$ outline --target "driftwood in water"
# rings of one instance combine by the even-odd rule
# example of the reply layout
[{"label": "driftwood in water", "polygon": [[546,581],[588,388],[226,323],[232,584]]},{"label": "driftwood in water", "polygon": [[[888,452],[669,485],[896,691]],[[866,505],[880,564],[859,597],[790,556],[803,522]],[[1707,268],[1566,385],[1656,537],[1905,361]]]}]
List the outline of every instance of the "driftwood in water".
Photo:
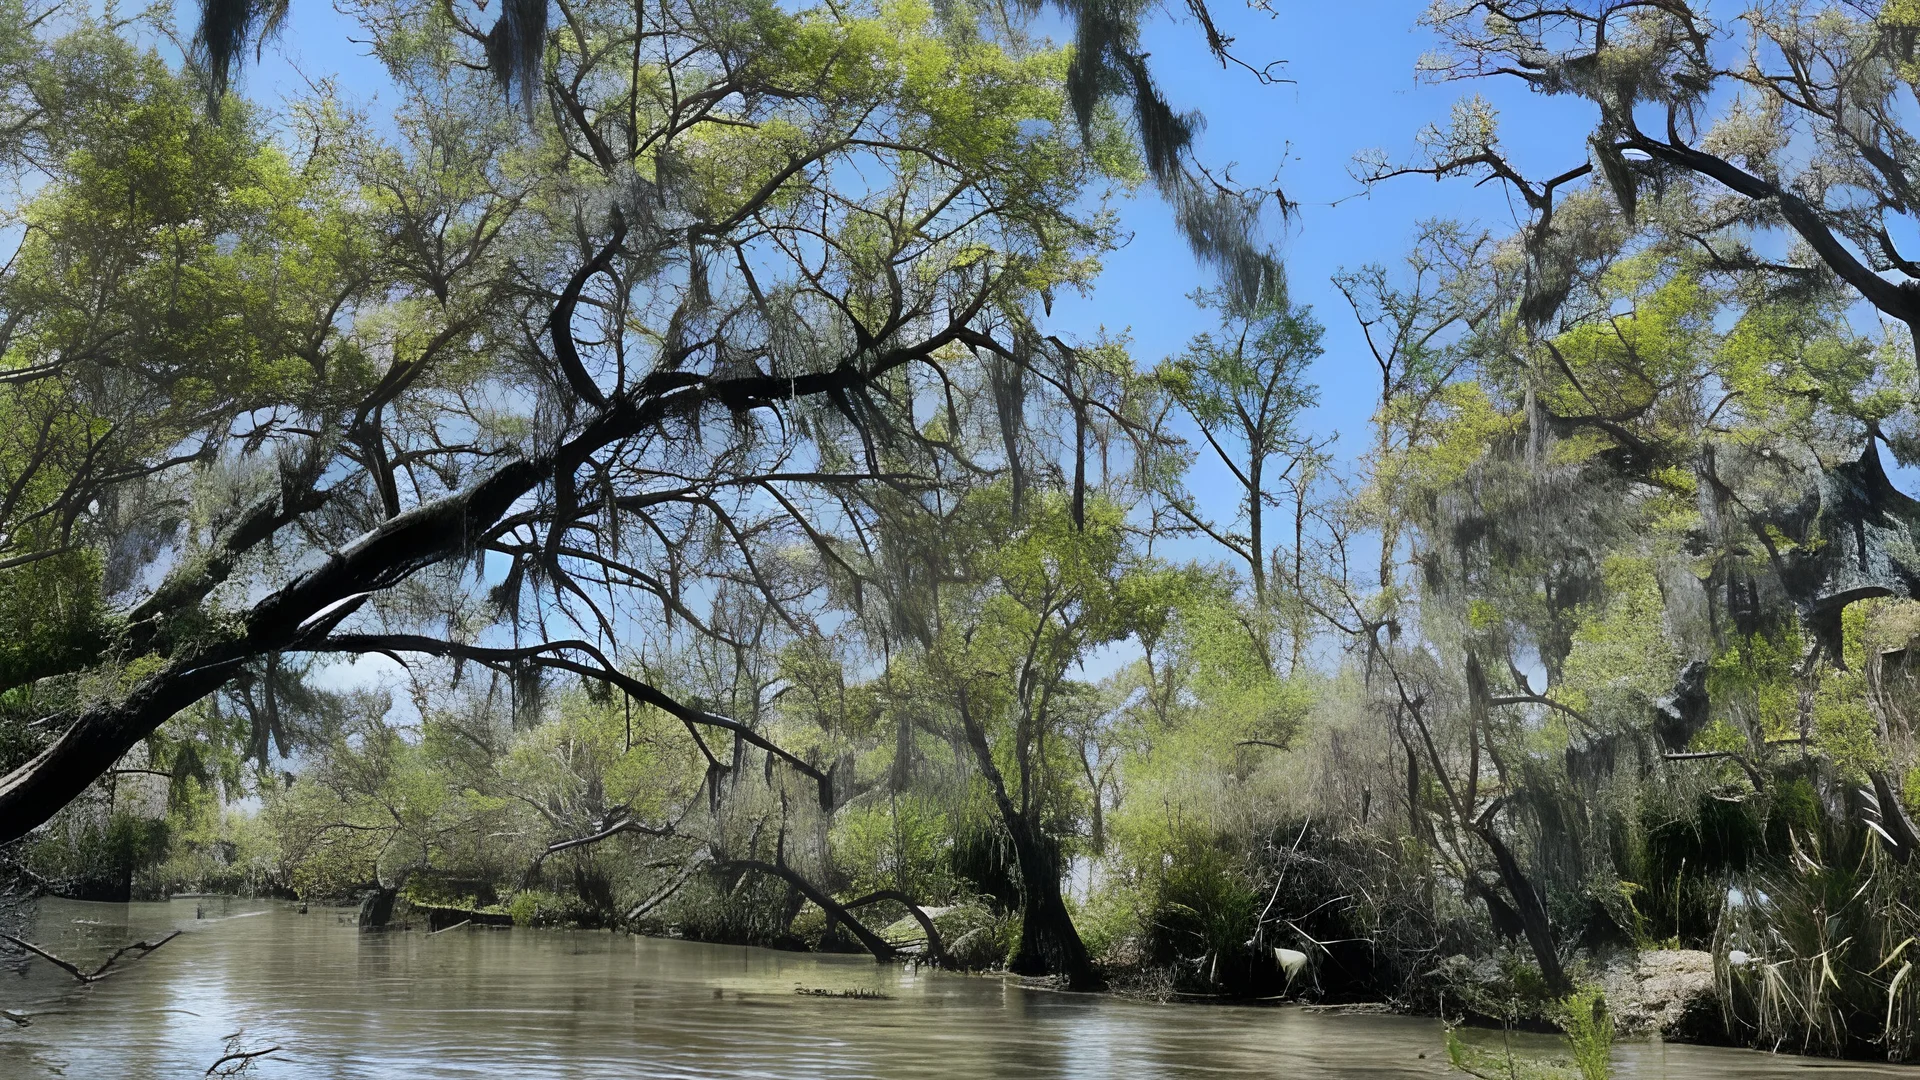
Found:
[{"label": "driftwood in water", "polygon": [[247,1071],[261,1058],[279,1051],[283,1048],[277,1045],[258,1050],[243,1050],[241,1040],[244,1035],[243,1031],[234,1033],[226,1038],[225,1054],[208,1067],[203,1076],[233,1077]]},{"label": "driftwood in water", "polygon": [[512,915],[503,911],[485,911],[456,906],[428,904],[415,901],[411,905],[415,912],[424,913],[428,930],[437,933],[464,924],[479,926],[509,927],[513,925]]},{"label": "driftwood in water", "polygon": [[848,989],[839,989],[796,987],[795,991],[797,995],[805,996],[860,1000],[891,1000],[891,996],[880,991],[862,988]]},{"label": "driftwood in water", "polygon": [[0,933],[0,937],[46,960],[65,971],[83,983],[95,982],[108,976],[115,963],[128,953],[138,950],[143,958],[179,935],[182,931],[174,930],[158,940],[151,942],[141,941],[123,947],[116,951],[103,963],[89,972],[39,946],[12,935]]}]

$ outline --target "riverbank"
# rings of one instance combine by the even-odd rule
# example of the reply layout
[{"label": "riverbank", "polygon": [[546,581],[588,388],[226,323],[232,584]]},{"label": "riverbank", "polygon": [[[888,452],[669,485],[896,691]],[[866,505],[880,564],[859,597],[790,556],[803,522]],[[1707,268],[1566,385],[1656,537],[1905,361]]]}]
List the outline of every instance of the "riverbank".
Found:
[{"label": "riverbank", "polygon": [[[226,899],[118,905],[43,900],[28,929],[35,939],[75,954],[184,927],[183,936],[113,979],[86,988],[41,967],[0,983],[0,1006],[30,1013],[30,1026],[0,1028],[0,1075],[27,1080],[66,1075],[151,1080],[201,1074],[237,1030],[251,1049],[281,1046],[250,1073],[269,1080],[322,1076],[361,1080],[392,1076],[445,1080],[481,1074],[557,1080],[581,1076],[794,1080],[830,1075],[858,1080],[1070,1080],[1099,1075],[1191,1080],[1229,1075],[1285,1075],[1291,1080],[1365,1080],[1447,1076],[1444,1027],[1432,1019],[1394,1015],[1342,1015],[1302,1008],[1168,1008],[1105,994],[1035,993],[1018,979],[967,977],[848,955],[801,953],[582,930],[363,933],[355,927],[356,910]],[[1806,1060],[1743,1051],[1636,1040],[1615,1047],[1615,1080],[1780,1080],[1805,1074]],[[1551,1057],[1559,1040],[1519,1031],[1510,1038],[1516,1053]],[[1861,1064],[1850,1076],[1911,1080],[1920,1070]],[[1460,1032],[1473,1045],[1505,1048],[1505,1033]]]},{"label": "riverbank", "polygon": [[[1317,991],[1313,972],[1303,974],[1300,985],[1278,995],[1205,994],[1176,990],[1171,972],[1140,965],[1109,967],[1103,995],[1134,1002],[1262,1007],[1297,1005],[1325,1015],[1405,1015],[1482,1028],[1554,1033],[1550,1000],[1519,998],[1513,983],[1513,957],[1453,957],[1437,966],[1436,973],[1446,985],[1434,996],[1439,1007],[1425,1010],[1395,1001],[1329,1000]],[[1732,1047],[1716,987],[1712,955],[1699,949],[1620,950],[1604,959],[1587,958],[1574,965],[1583,982],[1597,986],[1622,1038]],[[1033,991],[1063,989],[1047,978],[1014,976],[1003,969],[1004,954],[1012,939],[1007,927],[981,923],[978,915],[953,906],[927,909],[928,919],[943,936],[940,953],[948,959],[945,969],[961,973],[990,974]],[[503,907],[472,908],[398,900],[382,912],[378,897],[370,896],[356,910],[356,922],[364,928],[394,927],[440,932],[454,927],[514,926],[516,914]],[[813,933],[813,944],[799,934],[774,942],[696,940],[824,956],[864,955],[851,937],[839,937],[834,948],[821,949],[822,929],[797,920]],[[929,963],[925,925],[910,915],[876,931],[909,965]],[[565,931],[630,928],[581,925],[532,908],[517,913],[524,927]],[[666,940],[690,940],[670,926],[656,925],[638,935]]]}]

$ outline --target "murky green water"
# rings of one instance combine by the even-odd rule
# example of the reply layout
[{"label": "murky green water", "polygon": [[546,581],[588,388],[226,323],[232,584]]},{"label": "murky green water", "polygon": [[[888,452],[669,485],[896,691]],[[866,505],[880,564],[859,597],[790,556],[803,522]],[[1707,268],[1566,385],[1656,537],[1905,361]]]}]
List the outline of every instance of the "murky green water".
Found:
[{"label": "murky green water", "polygon": [[[1144,1005],[1100,997],[1033,992],[995,979],[903,971],[854,957],[822,957],[603,934],[494,930],[359,934],[340,911],[300,915],[283,905],[182,900],[167,904],[44,903],[32,939],[77,962],[96,961],[121,944],[181,926],[187,933],[114,977],[85,988],[38,960],[22,975],[0,975],[0,1006],[32,1014],[31,1027],[0,1023],[0,1079],[200,1077],[238,1030],[244,1049],[282,1046],[247,1075],[265,1078],[508,1078],[723,1077],[760,1078],[1172,1078],[1241,1076],[1295,1079],[1446,1076],[1437,1024],[1409,1018],[1323,1016],[1287,1009]],[[1920,1077],[1920,1072],[1686,1046],[1622,1045],[1617,1076],[1694,1080],[1821,1075]],[[799,996],[799,987],[883,992],[886,1001]]]}]

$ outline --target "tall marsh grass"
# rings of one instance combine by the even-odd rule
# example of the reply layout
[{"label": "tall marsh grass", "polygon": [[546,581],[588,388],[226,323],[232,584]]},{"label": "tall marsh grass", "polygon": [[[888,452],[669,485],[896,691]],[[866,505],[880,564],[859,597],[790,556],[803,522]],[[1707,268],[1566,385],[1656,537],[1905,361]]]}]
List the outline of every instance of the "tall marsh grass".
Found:
[{"label": "tall marsh grass", "polygon": [[1449,1064],[1458,1071],[1485,1080],[1610,1080],[1615,1023],[1600,991],[1594,987],[1584,987],[1559,1002],[1553,1013],[1561,1026],[1571,1060],[1538,1057],[1515,1051],[1510,1030],[1506,1031],[1498,1050],[1475,1046],[1462,1039],[1454,1026],[1445,1031],[1445,1047]]},{"label": "tall marsh grass", "polygon": [[1811,830],[1796,837],[1788,866],[1732,880],[1714,943],[1716,979],[1729,1032],[1766,1048],[1812,1054],[1911,1060],[1920,1048],[1920,992],[1915,973],[1920,923],[1915,897],[1920,894],[1920,868],[1895,864],[1882,846],[1857,836],[1823,837]]}]

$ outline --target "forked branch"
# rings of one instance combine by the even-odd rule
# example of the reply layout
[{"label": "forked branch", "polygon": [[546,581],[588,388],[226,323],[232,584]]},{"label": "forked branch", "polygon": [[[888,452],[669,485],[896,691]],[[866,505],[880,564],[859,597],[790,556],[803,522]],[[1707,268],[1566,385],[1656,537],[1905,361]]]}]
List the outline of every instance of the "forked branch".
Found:
[{"label": "forked branch", "polygon": [[156,941],[140,941],[123,947],[113,953],[106,961],[90,971],[85,971],[76,965],[35,944],[10,934],[0,933],[0,938],[44,959],[67,972],[82,983],[90,983],[101,980],[111,974],[113,966],[126,954],[138,950],[141,958],[156,950],[180,934],[181,930],[174,930]]}]

